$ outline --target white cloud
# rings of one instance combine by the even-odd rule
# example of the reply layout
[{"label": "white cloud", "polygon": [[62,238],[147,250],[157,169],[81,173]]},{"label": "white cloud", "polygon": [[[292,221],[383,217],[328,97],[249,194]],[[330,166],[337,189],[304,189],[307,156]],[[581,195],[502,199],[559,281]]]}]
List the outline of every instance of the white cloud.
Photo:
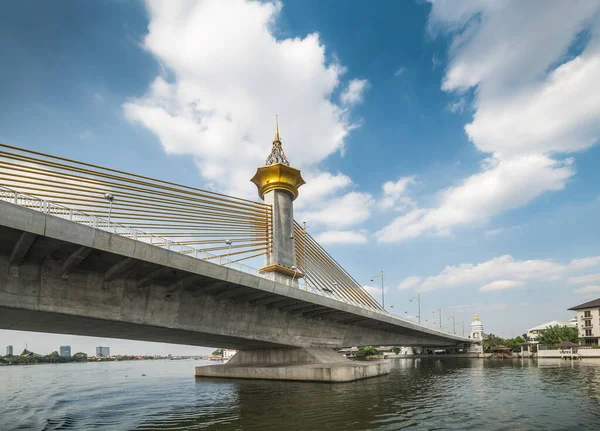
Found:
[{"label": "white cloud", "polygon": [[368,239],[365,233],[361,232],[353,231],[326,231],[316,235],[315,239],[322,244],[364,244],[368,242]]},{"label": "white cloud", "polygon": [[281,134],[286,154],[294,166],[309,170],[330,154],[343,150],[345,138],[356,125],[349,120],[349,107],[361,100],[366,81],[353,79],[344,92],[344,104],[338,104],[330,99],[335,90],[341,86],[345,68],[336,61],[329,61],[326,56],[326,48],[316,33],[297,38],[279,39],[275,37],[278,16],[283,4],[279,2],[265,2],[204,0],[195,2],[147,0],[151,23],[143,46],[167,69],[169,78],[157,77],[144,96],[129,101],[123,106],[126,117],[145,126],[158,137],[165,151],[172,154],[187,154],[193,157],[204,180],[215,188],[231,194],[255,197],[256,191],[249,180],[257,166],[262,165],[270,150],[275,113],[279,114]]},{"label": "white cloud", "polygon": [[572,277],[568,278],[567,282],[571,284],[597,283],[596,282],[600,283],[600,274],[589,274],[587,275]]},{"label": "white cloud", "polygon": [[305,221],[314,226],[330,226],[342,228],[356,225],[363,222],[369,218],[370,214],[370,208],[375,204],[372,197],[369,193],[351,192],[341,197],[324,201],[322,206],[317,208],[304,211],[299,213],[300,220]]},{"label": "white cloud", "polygon": [[497,291],[509,289],[517,287],[521,287],[525,285],[525,282],[517,280],[496,280],[481,287],[479,290],[483,292]]},{"label": "white cloud", "polygon": [[547,191],[563,189],[566,182],[574,173],[571,162],[559,162],[543,155],[532,155],[511,160],[492,158],[486,160],[484,171],[467,178],[460,185],[446,189],[441,193],[437,207],[427,209],[417,208],[397,218],[389,225],[377,232],[377,237],[380,242],[397,242],[425,234],[446,235],[455,227],[464,226],[471,226],[487,222],[490,218],[506,210],[519,207]]},{"label": "white cloud", "polygon": [[422,280],[422,278],[417,276],[412,276],[405,278],[398,286],[399,289],[403,290],[412,288],[418,285]]},{"label": "white cloud", "polygon": [[298,199],[294,203],[294,208],[299,209],[315,205],[323,201],[324,199],[341,191],[352,185],[352,180],[346,175],[339,173],[335,175],[328,172],[316,172],[309,171],[301,173],[307,183],[301,187]]},{"label": "white cloud", "polygon": [[340,96],[340,101],[342,105],[350,107],[358,103],[362,102],[364,93],[368,86],[368,81],[364,79],[352,79],[346,88]]},{"label": "white cloud", "polygon": [[[362,287],[372,296],[379,302],[381,301],[381,295],[382,291],[381,286],[377,286],[365,285]],[[388,291],[388,287],[384,285],[383,292],[384,290],[384,296],[387,291]]]},{"label": "white cloud", "polygon": [[569,265],[571,269],[576,270],[580,270],[588,268],[596,267],[600,265],[600,256],[595,257],[589,257],[580,259],[576,259],[572,261]]},{"label": "white cloud", "polygon": [[[565,2],[561,1],[525,2],[519,0],[454,2],[441,0],[432,1],[429,28],[434,33],[448,33],[452,38],[448,66],[441,86],[444,91],[461,94],[474,88],[474,118],[465,128],[468,137],[479,150],[488,154],[481,172],[465,179],[462,184],[442,190],[437,207],[421,208],[395,220],[377,234],[380,241],[399,241],[426,234],[446,235],[459,226],[478,225],[505,211],[523,206],[547,192],[561,190],[575,173],[571,159],[561,160],[560,155],[587,149],[600,138],[600,48],[600,1]],[[590,40],[575,57],[566,55],[570,46],[582,31],[590,31]],[[448,107],[458,110],[461,104]]]},{"label": "white cloud", "polygon": [[503,227],[495,229],[487,230],[483,234],[487,237],[494,237],[502,233],[518,230],[522,227],[518,226],[512,226],[510,227]]},{"label": "white cloud", "polygon": [[383,196],[378,205],[383,209],[393,208],[398,203],[402,204],[396,209],[403,209],[414,204],[411,198],[407,196],[407,190],[408,186],[415,183],[414,176],[404,176],[395,182],[391,181],[384,183],[382,187],[383,191]]},{"label": "white cloud", "polygon": [[496,311],[508,309],[513,309],[517,307],[527,306],[528,305],[525,301],[520,303],[514,304],[498,303],[494,304],[488,303],[483,303],[461,304],[453,306],[447,307],[446,310],[451,311],[458,313],[464,312],[479,313],[482,311]]},{"label": "white cloud", "polygon": [[446,288],[481,286],[481,291],[493,291],[524,286],[526,282],[535,281],[554,281],[559,280],[565,276],[582,269],[581,262],[586,262],[588,268],[594,265],[600,267],[600,257],[593,257],[573,260],[565,265],[552,260],[515,260],[511,255],[503,255],[478,264],[463,264],[445,267],[438,275],[431,276],[424,278],[414,276],[406,278],[403,282],[409,281],[411,287],[416,287],[418,291],[429,291]]},{"label": "white cloud", "polygon": [[405,71],[406,70],[405,67],[400,67],[395,71],[394,76],[398,77],[402,75]]},{"label": "white cloud", "polygon": [[600,293],[600,285],[592,285],[580,288],[574,290],[574,293],[581,294],[591,294]]},{"label": "white cloud", "polygon": [[446,109],[452,113],[463,113],[465,109],[466,105],[466,101],[463,97],[458,100],[450,103],[446,106]]}]

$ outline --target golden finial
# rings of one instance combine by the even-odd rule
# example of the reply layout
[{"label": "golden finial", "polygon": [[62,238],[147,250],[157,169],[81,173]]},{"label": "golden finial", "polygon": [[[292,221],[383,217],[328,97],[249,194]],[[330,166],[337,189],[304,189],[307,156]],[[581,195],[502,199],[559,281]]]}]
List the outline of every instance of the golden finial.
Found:
[{"label": "golden finial", "polygon": [[273,143],[271,154],[269,156],[266,161],[266,165],[271,165],[277,163],[281,163],[289,166],[289,162],[285,155],[282,147],[282,143],[280,139],[278,125],[278,115],[276,115],[276,126],[275,137]]},{"label": "golden finial", "polygon": [[479,321],[479,319],[478,314],[475,314],[474,319],[474,321]]}]

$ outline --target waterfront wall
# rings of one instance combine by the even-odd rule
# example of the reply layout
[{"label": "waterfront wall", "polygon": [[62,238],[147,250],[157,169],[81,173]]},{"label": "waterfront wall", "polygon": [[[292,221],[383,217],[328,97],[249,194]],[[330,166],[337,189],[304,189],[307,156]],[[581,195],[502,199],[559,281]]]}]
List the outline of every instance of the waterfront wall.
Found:
[{"label": "waterfront wall", "polygon": [[[561,350],[539,350],[537,354],[537,358],[559,358],[563,356],[569,355],[569,353],[562,352]],[[583,358],[600,358],[600,349],[578,349],[576,354]]]}]

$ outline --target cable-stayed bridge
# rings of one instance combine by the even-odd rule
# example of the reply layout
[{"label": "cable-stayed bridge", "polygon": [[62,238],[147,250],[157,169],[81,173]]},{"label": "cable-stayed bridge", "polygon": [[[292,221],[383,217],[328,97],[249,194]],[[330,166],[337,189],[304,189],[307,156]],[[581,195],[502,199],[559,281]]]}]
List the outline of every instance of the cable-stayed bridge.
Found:
[{"label": "cable-stayed bridge", "polygon": [[[277,131],[270,157],[252,179],[265,203],[256,202],[1,144],[0,149],[0,328],[142,340],[240,349],[240,353],[224,366],[197,368],[197,375],[342,381],[386,373],[387,363],[356,364],[343,362],[330,348],[358,345],[460,346],[469,343],[467,339],[412,323],[387,313],[293,218],[293,202],[303,181],[299,170],[288,166]],[[266,264],[259,270],[245,264],[263,258]]]}]

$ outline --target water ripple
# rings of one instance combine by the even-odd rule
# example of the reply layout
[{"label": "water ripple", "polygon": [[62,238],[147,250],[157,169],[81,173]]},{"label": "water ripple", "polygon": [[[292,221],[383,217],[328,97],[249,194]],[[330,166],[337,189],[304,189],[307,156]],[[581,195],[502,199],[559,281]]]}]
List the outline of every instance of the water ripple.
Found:
[{"label": "water ripple", "polygon": [[193,380],[193,368],[201,361],[156,361],[0,367],[0,430],[129,430],[133,431],[158,430],[296,430],[352,430],[451,429],[469,430],[558,429],[600,429],[600,361],[561,362],[556,360],[493,361],[433,358],[428,360],[394,360],[392,373],[388,376],[345,384],[327,384],[259,381]]}]

